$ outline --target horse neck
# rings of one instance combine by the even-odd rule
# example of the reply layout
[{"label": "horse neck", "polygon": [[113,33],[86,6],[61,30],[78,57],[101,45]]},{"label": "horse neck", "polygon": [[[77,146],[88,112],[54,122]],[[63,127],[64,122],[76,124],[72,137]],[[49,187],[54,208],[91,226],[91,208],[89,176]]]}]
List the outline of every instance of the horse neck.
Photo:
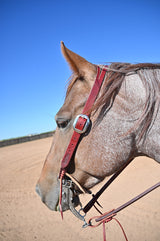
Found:
[{"label": "horse neck", "polygon": [[[140,155],[142,154],[147,155],[159,161],[160,160],[159,155],[152,147],[154,142],[153,139],[160,143],[160,136],[159,123],[160,119],[159,106],[159,94],[160,86],[159,82],[160,70],[156,70],[157,78],[153,75],[154,70],[142,70],[137,74],[130,75],[125,77],[118,94],[115,99],[112,107],[106,114],[101,123],[101,135],[105,134],[107,138],[109,137],[111,132],[115,133],[115,138],[110,137],[111,141],[114,139],[122,141],[126,138],[130,139],[135,138],[135,140],[133,140],[136,151],[136,155]],[[156,159],[155,156],[155,151],[156,153]],[[108,128],[110,129],[108,132]]]},{"label": "horse neck", "polygon": [[[159,130],[160,116],[160,70],[158,69],[156,70],[140,70],[138,74],[136,75],[126,77],[124,84],[122,92],[126,91],[127,102],[125,102],[126,106],[130,105],[131,109],[130,116],[134,123],[135,130],[139,136],[137,138],[137,149],[139,154],[146,155],[154,159],[160,163],[160,128]],[[135,120],[136,118],[138,118],[137,121]],[[128,87],[124,87],[125,85]]]}]

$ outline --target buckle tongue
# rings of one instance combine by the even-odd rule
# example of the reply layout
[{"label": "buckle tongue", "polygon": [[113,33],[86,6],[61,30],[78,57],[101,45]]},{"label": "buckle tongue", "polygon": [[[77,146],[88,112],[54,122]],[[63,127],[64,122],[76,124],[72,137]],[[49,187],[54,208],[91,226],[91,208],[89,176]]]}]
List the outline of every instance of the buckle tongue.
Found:
[{"label": "buckle tongue", "polygon": [[[88,116],[86,115],[81,114],[79,115],[75,118],[73,125],[73,128],[76,132],[81,134],[86,132],[90,124],[90,120]],[[86,120],[86,122],[82,130],[81,130],[77,128],[76,127],[78,121],[80,117]]]}]

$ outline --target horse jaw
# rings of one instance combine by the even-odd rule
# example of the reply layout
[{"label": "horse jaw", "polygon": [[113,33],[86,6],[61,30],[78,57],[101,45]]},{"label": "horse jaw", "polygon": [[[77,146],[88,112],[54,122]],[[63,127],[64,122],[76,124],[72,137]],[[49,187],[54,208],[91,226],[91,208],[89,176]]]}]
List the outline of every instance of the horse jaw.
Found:
[{"label": "horse jaw", "polygon": [[[81,187],[81,188],[85,190],[85,192],[90,193],[90,191],[89,190],[97,184],[101,182],[102,180],[103,182],[104,177],[98,176],[93,175],[95,174],[90,174],[90,173],[85,171],[85,168],[84,170],[77,168],[76,167],[76,171],[71,174],[71,175],[78,183]],[[79,186],[75,183],[77,186],[77,187]],[[88,170],[89,172],[89,169]]]},{"label": "horse jaw", "polygon": [[88,189],[92,188],[93,187],[97,184],[101,182],[103,180],[95,177],[90,176],[92,177],[88,178],[84,186]]}]

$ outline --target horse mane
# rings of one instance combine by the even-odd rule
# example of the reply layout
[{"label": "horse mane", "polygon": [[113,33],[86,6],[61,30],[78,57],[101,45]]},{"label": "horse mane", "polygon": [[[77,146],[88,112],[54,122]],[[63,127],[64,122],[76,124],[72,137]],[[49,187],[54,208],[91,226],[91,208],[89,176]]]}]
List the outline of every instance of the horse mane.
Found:
[{"label": "horse mane", "polygon": [[92,111],[95,112],[99,109],[98,119],[97,117],[96,123],[99,123],[110,109],[112,106],[115,98],[119,91],[122,84],[124,80],[126,75],[138,74],[142,81],[145,87],[147,96],[145,106],[141,116],[139,118],[134,125],[132,129],[127,132],[127,135],[131,133],[136,130],[138,131],[138,141],[140,141],[149,131],[155,119],[158,112],[160,101],[160,71],[157,71],[158,69],[160,70],[160,64],[144,63],[137,64],[121,63],[113,63],[107,67],[107,73],[104,85],[103,92],[93,107]]}]

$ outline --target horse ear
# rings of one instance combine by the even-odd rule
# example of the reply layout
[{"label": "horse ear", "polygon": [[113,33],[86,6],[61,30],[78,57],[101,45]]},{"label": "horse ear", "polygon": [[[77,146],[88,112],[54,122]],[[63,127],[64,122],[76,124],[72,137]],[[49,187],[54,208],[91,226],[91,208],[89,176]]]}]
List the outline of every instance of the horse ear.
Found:
[{"label": "horse ear", "polygon": [[96,66],[93,64],[92,64],[86,60],[84,58],[73,52],[67,48],[66,47],[62,41],[61,43],[61,49],[62,53],[69,65],[72,71],[79,76],[86,76],[92,74],[96,74]]}]

